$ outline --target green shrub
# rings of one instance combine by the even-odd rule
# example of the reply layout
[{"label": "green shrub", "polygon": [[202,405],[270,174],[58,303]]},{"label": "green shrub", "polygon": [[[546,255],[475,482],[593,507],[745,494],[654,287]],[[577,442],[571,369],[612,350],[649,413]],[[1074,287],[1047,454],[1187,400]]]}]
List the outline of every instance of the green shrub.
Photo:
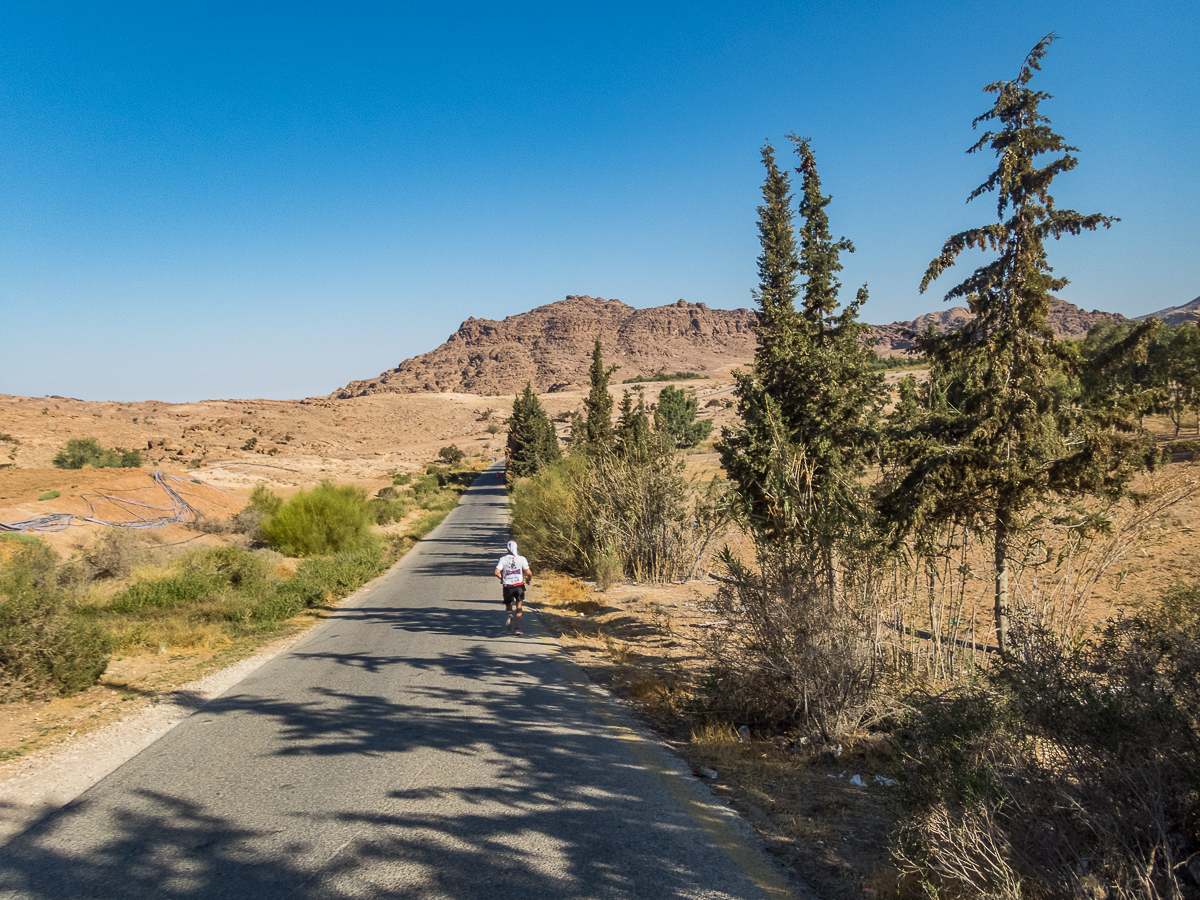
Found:
[{"label": "green shrub", "polygon": [[249,499],[248,507],[258,510],[268,515],[274,515],[283,507],[283,500],[276,494],[260,483],[253,490]]},{"label": "green shrub", "polygon": [[435,494],[440,490],[441,485],[436,475],[430,474],[418,476],[412,483],[412,491],[415,498],[419,503],[423,501],[431,494]]},{"label": "green shrub", "polygon": [[238,590],[254,590],[264,587],[272,580],[275,570],[275,562],[270,551],[251,552],[235,547],[212,547],[193,551],[182,558],[176,565],[185,571],[211,576]]},{"label": "green shrub", "polygon": [[139,467],[144,463],[140,451],[118,448],[110,450],[101,447],[96,438],[72,438],[64,445],[52,460],[54,466],[64,469],[80,469],[87,465],[96,468],[129,467]]},{"label": "green shrub", "polygon": [[376,499],[389,500],[393,500],[398,498],[399,494],[392,485],[379,489],[376,495]]},{"label": "green shrub", "polygon": [[413,479],[412,473],[401,473],[393,476],[393,486],[404,486],[410,484]]},{"label": "green shrub", "polygon": [[53,490],[42,494],[37,498],[39,502],[56,499],[61,496],[61,491]]},{"label": "green shrub", "polygon": [[163,577],[136,582],[112,601],[110,608],[113,612],[126,613],[148,608],[159,609],[171,609],[182,604],[195,603],[210,597],[227,585],[223,580],[213,575],[196,571],[189,571]]},{"label": "green shrub", "polygon": [[575,455],[544,468],[534,476],[516,481],[512,493],[512,533],[526,556],[537,570],[552,568],[567,572],[588,574],[588,566],[578,506],[578,486],[583,479],[586,462],[582,455]]},{"label": "green shrub", "polygon": [[408,511],[408,505],[404,500],[374,498],[368,502],[372,513],[374,522],[378,525],[384,525],[403,519]]},{"label": "green shrub", "polygon": [[288,598],[300,608],[316,606],[346,596],[383,571],[385,558],[379,543],[375,542],[370,545],[329,556],[306,559],[299,565],[295,574],[292,578],[278,584],[276,592],[278,596],[265,604],[284,602],[277,598]]},{"label": "green shrub", "polygon": [[317,556],[368,548],[376,540],[370,529],[374,517],[363,490],[351,485],[337,486],[325,481],[311,491],[302,491],[294,495],[273,515],[262,523],[261,530],[268,544],[286,555],[300,557]]},{"label": "green shrub", "polygon": [[97,624],[73,616],[66,610],[63,596],[56,583],[57,553],[40,543],[22,542],[7,563],[0,567],[0,702],[58,694],[70,695],[94,685],[107,667],[111,643]]},{"label": "green shrub", "polygon": [[453,444],[439,450],[438,457],[449,466],[453,466],[459,463],[466,458],[466,453]]},{"label": "green shrub", "polygon": [[439,488],[444,487],[450,483],[451,477],[450,469],[446,467],[431,464],[426,467],[426,474],[435,478]]}]

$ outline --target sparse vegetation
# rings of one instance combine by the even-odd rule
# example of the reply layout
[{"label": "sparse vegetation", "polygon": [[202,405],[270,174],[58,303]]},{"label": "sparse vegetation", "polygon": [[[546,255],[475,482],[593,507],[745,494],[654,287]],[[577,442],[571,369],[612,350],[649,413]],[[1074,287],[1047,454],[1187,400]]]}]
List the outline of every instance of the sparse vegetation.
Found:
[{"label": "sparse vegetation", "polygon": [[13,553],[0,567],[0,702],[42,697],[54,694],[70,695],[93,685],[107,668],[110,646],[109,638],[96,624],[71,615],[58,582],[59,555],[36,539],[18,542]]},{"label": "sparse vegetation", "polygon": [[671,374],[665,373],[658,373],[648,376],[637,376],[624,380],[622,384],[634,384],[660,382],[672,382],[684,380],[699,380],[707,379],[709,376],[693,372],[676,372]]},{"label": "sparse vegetation", "polygon": [[69,439],[52,460],[54,466],[63,469],[81,469],[87,466],[94,468],[135,468],[143,465],[143,457],[139,451],[116,448],[111,450],[102,448],[96,438],[75,438]]},{"label": "sparse vegetation", "polygon": [[40,502],[56,499],[61,496],[61,491],[53,490],[42,494],[36,499]]}]

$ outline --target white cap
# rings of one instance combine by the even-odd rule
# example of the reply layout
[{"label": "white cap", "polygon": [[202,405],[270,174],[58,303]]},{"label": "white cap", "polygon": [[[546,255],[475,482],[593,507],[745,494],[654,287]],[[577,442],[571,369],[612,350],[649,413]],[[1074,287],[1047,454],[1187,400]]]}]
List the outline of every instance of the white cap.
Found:
[{"label": "white cap", "polygon": [[512,540],[508,541],[506,546],[508,551],[510,555],[514,556],[518,556],[518,550],[517,543]]}]

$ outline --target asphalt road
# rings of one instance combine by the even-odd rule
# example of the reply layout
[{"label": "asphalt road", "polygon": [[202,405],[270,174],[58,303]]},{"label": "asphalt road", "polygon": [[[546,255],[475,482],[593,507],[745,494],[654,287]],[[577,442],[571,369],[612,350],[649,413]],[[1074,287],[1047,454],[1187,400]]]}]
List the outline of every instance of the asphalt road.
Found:
[{"label": "asphalt road", "polygon": [[395,567],[292,648],[200,710],[65,808],[47,815],[0,849],[0,898],[290,898],[489,898],[775,898],[789,896],[782,881],[681,764],[637,732],[616,704],[586,683],[528,613],[524,638],[505,634],[494,568],[507,538],[505,497],[499,481],[487,472],[440,527]]}]

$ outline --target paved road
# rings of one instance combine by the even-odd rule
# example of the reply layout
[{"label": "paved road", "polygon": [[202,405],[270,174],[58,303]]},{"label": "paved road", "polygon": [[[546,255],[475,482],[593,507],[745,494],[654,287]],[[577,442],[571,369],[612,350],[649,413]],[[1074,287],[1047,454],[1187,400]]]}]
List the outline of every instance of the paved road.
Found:
[{"label": "paved road", "polygon": [[496,477],[485,473],[443,525],[388,573],[299,643],[188,719],[68,806],[43,818],[0,850],[0,898],[290,898],[489,898],[748,898],[788,896],[777,876],[727,825],[728,814],[705,802],[692,777],[651,742],[638,737],[613,703],[589,688],[527,613],[526,637],[505,635],[493,569],[507,539],[505,497]]}]

